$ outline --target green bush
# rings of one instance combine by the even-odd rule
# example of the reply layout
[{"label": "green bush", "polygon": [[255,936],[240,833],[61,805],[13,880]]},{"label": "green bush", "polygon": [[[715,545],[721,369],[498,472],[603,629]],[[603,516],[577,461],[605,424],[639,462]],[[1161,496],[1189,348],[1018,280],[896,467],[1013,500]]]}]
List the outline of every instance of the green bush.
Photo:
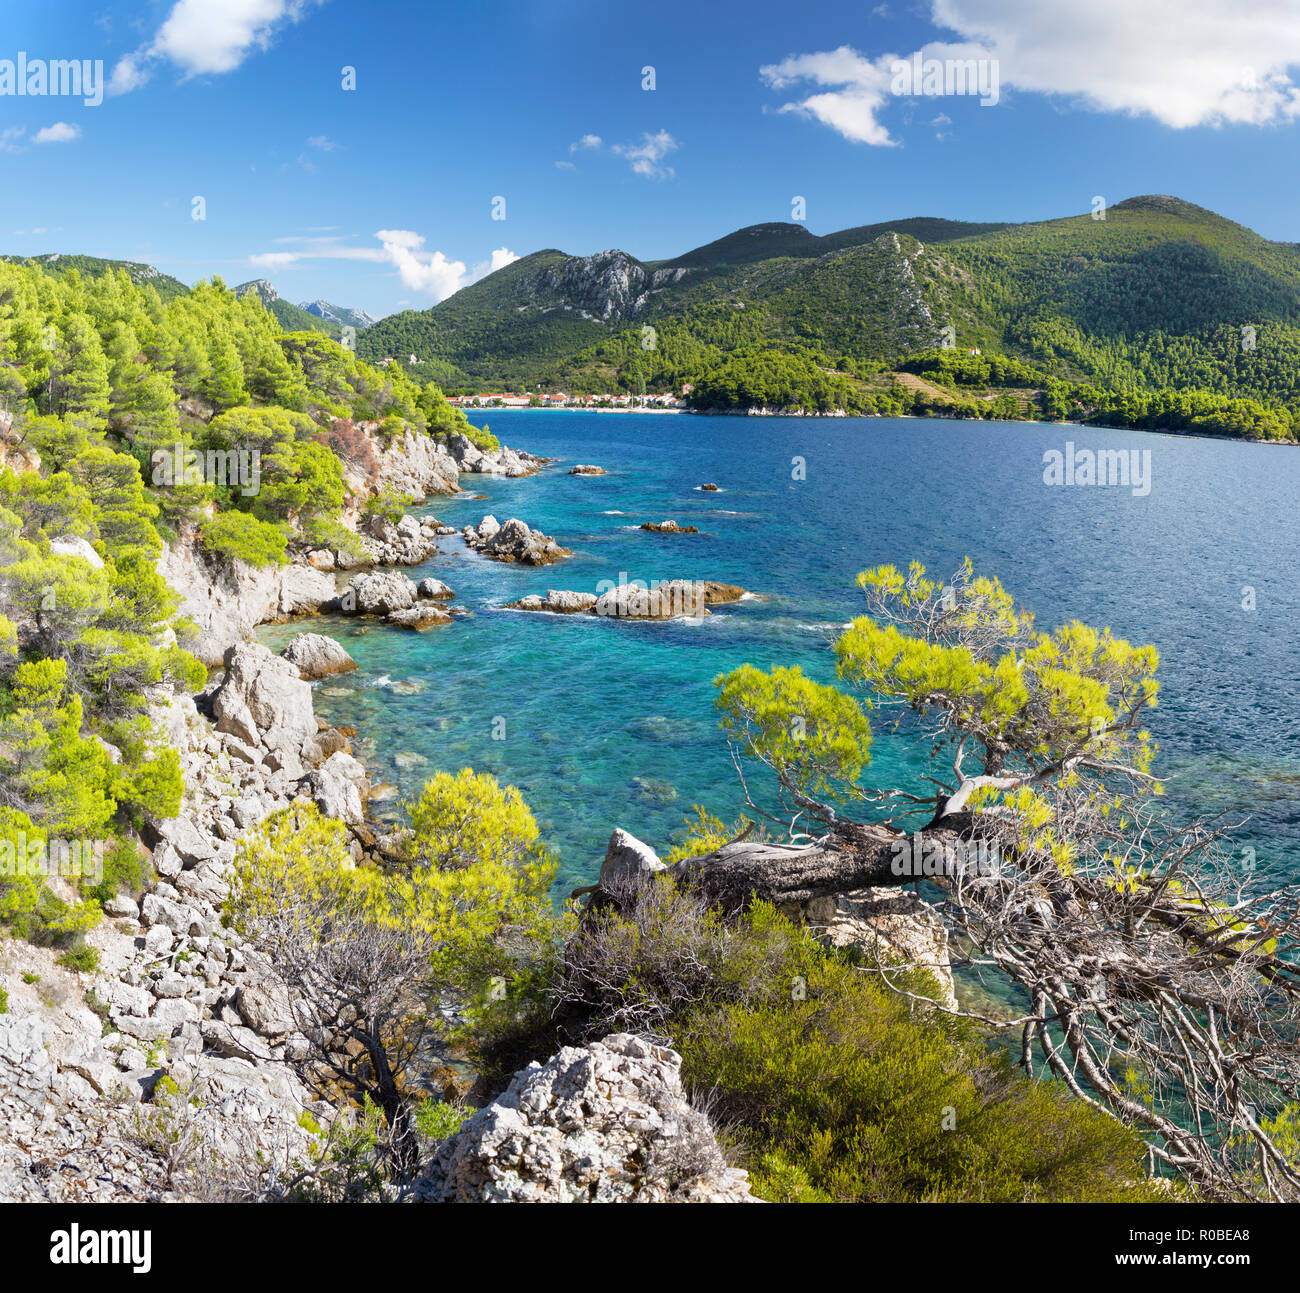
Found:
[{"label": "green bush", "polygon": [[227,511],[205,520],[200,527],[203,546],[213,555],[229,560],[239,560],[256,567],[287,564],[287,543],[284,534],[275,526],[240,511]]},{"label": "green bush", "polygon": [[92,945],[82,942],[66,950],[58,959],[59,964],[73,971],[84,973],[94,973],[100,968],[100,951]]},{"label": "green bush", "polygon": [[[731,956],[722,995],[741,997],[702,1005],[681,1022],[676,1037],[688,1086],[711,1093],[714,1117],[742,1128],[753,1157],[751,1173],[756,1192],[772,1201],[895,1202],[1135,1201],[1155,1197],[1144,1177],[1142,1144],[1129,1130],[1058,1089],[1023,1078],[966,1025],[931,1011],[922,1011],[796,930],[771,907],[757,906],[748,920],[739,955]],[[755,981],[748,967],[765,963],[766,975]]]},{"label": "green bush", "polygon": [[0,987],[0,1014],[6,1014],[8,1011],[8,992],[2,987]]}]

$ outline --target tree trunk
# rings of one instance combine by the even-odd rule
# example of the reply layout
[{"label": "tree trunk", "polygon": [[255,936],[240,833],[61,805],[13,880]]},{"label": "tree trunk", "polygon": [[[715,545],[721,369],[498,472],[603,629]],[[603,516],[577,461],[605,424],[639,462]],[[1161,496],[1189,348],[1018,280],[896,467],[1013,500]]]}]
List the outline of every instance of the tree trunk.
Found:
[{"label": "tree trunk", "polygon": [[[710,904],[731,915],[743,909],[755,898],[777,904],[806,902],[816,897],[833,896],[870,886],[903,885],[919,878],[911,868],[895,869],[895,860],[910,837],[884,828],[841,822],[831,835],[810,846],[794,846],[755,841],[733,842],[710,854],[684,861],[673,869],[683,884],[698,891]],[[969,826],[963,819],[950,826],[926,830],[923,837],[939,846],[954,844],[960,837],[959,826]],[[912,836],[914,846],[920,837]]]}]

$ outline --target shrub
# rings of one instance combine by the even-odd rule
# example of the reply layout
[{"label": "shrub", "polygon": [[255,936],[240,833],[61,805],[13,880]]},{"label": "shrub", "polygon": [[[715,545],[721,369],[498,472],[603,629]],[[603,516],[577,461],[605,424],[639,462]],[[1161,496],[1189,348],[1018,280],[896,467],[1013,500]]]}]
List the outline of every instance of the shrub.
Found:
[{"label": "shrub", "polygon": [[8,1011],[8,992],[2,987],[0,987],[0,1014],[6,1014]]},{"label": "shrub", "polygon": [[100,951],[92,945],[84,942],[79,942],[59,956],[58,963],[68,969],[82,973],[94,973],[100,968]]},{"label": "shrub", "polygon": [[285,536],[277,527],[240,511],[226,511],[207,519],[201,525],[200,529],[203,546],[212,554],[223,559],[241,561],[256,567],[287,564],[287,545]]},{"label": "shrub", "polygon": [[687,1083],[712,1093],[716,1112],[745,1129],[754,1158],[752,1177],[758,1194],[775,1201],[895,1202],[904,1201],[1136,1201],[1156,1197],[1144,1178],[1142,1144],[1127,1128],[1054,1087],[1024,1078],[962,1023],[914,1007],[791,927],[773,908],[759,905],[747,920],[745,942],[760,948],[773,942],[782,950],[775,973],[756,979],[733,957],[726,978],[746,993],[702,1006],[681,1022],[677,1039]]}]

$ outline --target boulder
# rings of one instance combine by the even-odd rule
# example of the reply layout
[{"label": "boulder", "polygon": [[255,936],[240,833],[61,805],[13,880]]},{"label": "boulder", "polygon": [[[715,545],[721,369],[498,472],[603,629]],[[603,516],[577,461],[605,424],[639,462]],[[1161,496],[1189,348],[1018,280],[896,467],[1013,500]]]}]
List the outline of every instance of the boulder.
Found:
[{"label": "boulder", "polygon": [[420,581],[417,586],[417,594],[420,599],[447,600],[455,597],[454,591],[444,582],[435,578],[429,577]]},{"label": "boulder", "polygon": [[507,608],[534,611],[545,611],[558,614],[569,614],[590,611],[597,601],[595,594],[565,590],[549,590],[544,598],[536,594],[529,595],[515,602],[507,604]]},{"label": "boulder", "polygon": [[385,618],[388,623],[417,630],[421,630],[452,622],[452,615],[438,606],[427,603],[422,604],[403,610],[394,611]]},{"label": "boulder", "polygon": [[297,668],[258,643],[239,643],[228,650],[225,657],[226,673],[212,697],[212,709],[218,731],[227,732],[262,753],[269,767],[286,771],[289,776],[301,775],[302,759],[313,757],[317,728],[310,685],[300,677]]},{"label": "boulder", "polygon": [[680,1075],[681,1059],[676,1053],[629,1034],[615,1034],[584,1047],[565,1047],[544,1064],[533,1064],[516,1074],[504,1094],[470,1118],[460,1132],[440,1145],[417,1189],[417,1197],[430,1202],[753,1202],[745,1171],[729,1167],[706,1116],[687,1102]]},{"label": "boulder", "polygon": [[473,549],[495,560],[537,566],[550,564],[572,555],[572,551],[562,547],[552,538],[532,529],[518,518],[510,518],[502,526],[491,516],[486,516],[477,527],[466,527],[462,533],[467,544]]},{"label": "boulder", "polygon": [[395,571],[361,573],[353,578],[347,590],[339,600],[339,608],[345,612],[368,616],[386,616],[395,611],[409,609],[417,600],[417,587],[405,574]]},{"label": "boulder", "polygon": [[358,824],[364,820],[363,795],[370,789],[364,766],[348,753],[336,752],[306,776],[300,784],[300,789],[312,799],[324,816],[338,819],[350,825]]},{"label": "boulder", "polygon": [[103,569],[104,562],[88,541],[79,537],[64,536],[50,540],[50,549],[53,554],[79,557],[84,560],[95,570]]},{"label": "boulder", "polygon": [[281,653],[281,657],[298,669],[300,677],[307,680],[315,680],[354,670],[358,667],[344,648],[332,638],[317,633],[306,633],[294,637]]},{"label": "boulder", "polygon": [[616,828],[611,835],[599,875],[599,887],[609,893],[638,885],[650,876],[668,869],[651,847],[621,828]]},{"label": "boulder", "polygon": [[586,476],[599,476],[607,474],[605,469],[596,465],[588,464],[578,464],[571,468],[568,473],[569,475]]},{"label": "boulder", "polygon": [[622,584],[602,594],[591,608],[598,615],[616,618],[649,619],[668,619],[682,616],[696,618],[709,614],[705,597],[705,585],[701,582],[674,580],[646,589],[634,584]]}]

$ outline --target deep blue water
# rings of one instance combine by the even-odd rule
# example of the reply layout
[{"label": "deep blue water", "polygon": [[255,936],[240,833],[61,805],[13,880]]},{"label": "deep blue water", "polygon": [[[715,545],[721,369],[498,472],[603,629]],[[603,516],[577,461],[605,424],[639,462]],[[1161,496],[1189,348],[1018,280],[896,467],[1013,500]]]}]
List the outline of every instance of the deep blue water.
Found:
[{"label": "deep blue water", "polygon": [[[564,461],[523,481],[463,478],[488,498],[436,499],[425,511],[455,525],[517,516],[576,550],[573,559],[540,571],[495,563],[469,553],[457,535],[411,577],[433,574],[449,582],[472,616],[422,635],[338,618],[322,624],[358,659],[359,672],[317,685],[318,713],[359,730],[358,754],[407,795],[433,770],[473,766],[519,786],[562,861],[558,891],[592,878],[612,827],[622,826],[663,850],[683,834],[683,820],[697,802],[730,819],[744,806],[712,706],[714,676],[740,664],[796,663],[829,682],[832,637],[862,606],[853,576],[868,565],[917,559],[945,576],[969,553],[978,570],[998,575],[1045,629],[1075,617],[1160,648],[1163,695],[1152,722],[1175,808],[1241,808],[1253,815],[1239,835],[1258,850],[1259,863],[1300,873],[1300,449],[1077,427],[903,419],[718,418],[541,411],[477,415],[507,443]],[[638,623],[504,611],[501,604],[550,587],[592,591],[623,573],[630,579],[710,578],[740,584],[764,598],[723,608],[699,622]],[[1069,441],[1079,447],[1151,450],[1151,492],[1135,498],[1129,489],[1047,486],[1042,454]],[[883,784],[914,777],[919,767],[913,742],[879,734],[869,774]],[[698,536],[661,536],[635,530],[640,521],[670,518],[700,527]],[[582,461],[605,466],[605,477],[569,477],[566,468]],[[277,646],[304,625],[268,628],[262,638]],[[1242,609],[1245,585],[1254,588],[1256,610]],[[795,457],[805,461],[804,480],[792,478]]]}]

